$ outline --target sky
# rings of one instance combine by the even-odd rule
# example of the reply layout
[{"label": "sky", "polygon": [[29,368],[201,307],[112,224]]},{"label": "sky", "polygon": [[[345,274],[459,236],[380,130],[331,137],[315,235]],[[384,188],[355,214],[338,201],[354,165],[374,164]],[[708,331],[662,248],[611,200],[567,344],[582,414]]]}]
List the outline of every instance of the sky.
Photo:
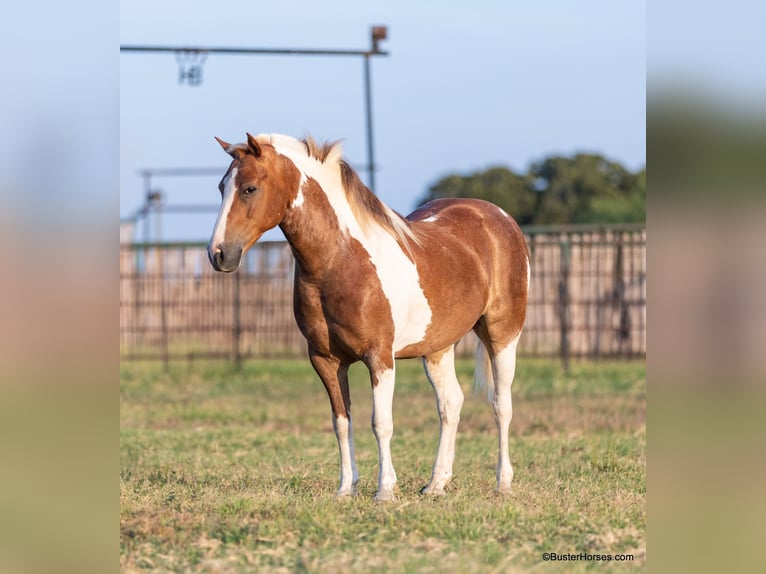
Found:
[{"label": "sky", "polygon": [[[553,154],[600,153],[636,171],[646,164],[646,3],[605,0],[538,0],[534,2],[394,1],[360,2],[333,0],[314,2],[285,1],[272,3],[232,0],[225,4],[140,0],[120,3],[120,45],[189,45],[222,47],[368,49],[372,25],[387,25],[389,38],[380,45],[390,55],[372,59],[373,132],[376,161],[376,193],[390,206],[404,215],[413,210],[431,185],[449,173],[465,174],[501,164],[523,172],[531,163]],[[244,141],[246,133],[282,133],[298,137],[309,134],[318,140],[343,140],[345,157],[354,165],[367,163],[362,58],[353,57],[209,55],[204,64],[201,86],[178,85],[178,65],[173,54],[120,53],[120,217],[131,217],[144,202],[144,185],[138,171],[153,168],[220,167],[220,174],[202,177],[156,178],[151,187],[162,191],[167,205],[219,203],[217,184],[229,161],[213,139],[215,135],[231,143]],[[163,216],[161,231],[149,226],[165,240],[208,240],[216,214]]]}]

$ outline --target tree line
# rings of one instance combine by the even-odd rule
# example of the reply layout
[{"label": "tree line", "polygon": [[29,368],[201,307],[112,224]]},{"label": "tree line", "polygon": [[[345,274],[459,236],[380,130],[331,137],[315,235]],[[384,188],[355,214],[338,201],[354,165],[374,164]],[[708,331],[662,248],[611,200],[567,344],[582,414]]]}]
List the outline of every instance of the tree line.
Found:
[{"label": "tree line", "polygon": [[452,174],[442,178],[430,187],[420,203],[439,198],[469,197],[483,199],[496,204],[513,216],[520,225],[604,223],[628,223],[645,222],[646,182],[646,167],[634,173],[618,163],[596,154],[579,153],[572,156],[551,156],[532,164],[526,173],[519,174],[504,166],[493,167],[466,175]]}]

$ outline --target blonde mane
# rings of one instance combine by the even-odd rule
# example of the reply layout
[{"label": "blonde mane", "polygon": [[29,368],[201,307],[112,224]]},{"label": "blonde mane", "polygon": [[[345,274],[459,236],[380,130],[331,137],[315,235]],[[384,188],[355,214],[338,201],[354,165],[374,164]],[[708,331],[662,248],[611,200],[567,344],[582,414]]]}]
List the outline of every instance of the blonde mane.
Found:
[{"label": "blonde mane", "polygon": [[308,135],[303,141],[308,155],[323,163],[330,164],[336,163],[340,172],[342,184],[349,205],[362,230],[366,234],[373,225],[378,225],[390,233],[407,251],[410,255],[410,243],[420,244],[406,219],[383,203],[374,193],[367,188],[353,169],[342,157],[342,147],[340,141],[328,142],[319,145]]}]

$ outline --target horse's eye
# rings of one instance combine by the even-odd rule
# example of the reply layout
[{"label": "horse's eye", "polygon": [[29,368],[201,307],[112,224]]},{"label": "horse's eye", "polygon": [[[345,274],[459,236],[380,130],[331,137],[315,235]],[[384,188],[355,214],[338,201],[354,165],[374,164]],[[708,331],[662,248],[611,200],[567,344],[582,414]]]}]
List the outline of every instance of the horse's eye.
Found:
[{"label": "horse's eye", "polygon": [[251,186],[242,190],[242,194],[245,196],[249,196],[255,193],[257,189],[256,187]]}]

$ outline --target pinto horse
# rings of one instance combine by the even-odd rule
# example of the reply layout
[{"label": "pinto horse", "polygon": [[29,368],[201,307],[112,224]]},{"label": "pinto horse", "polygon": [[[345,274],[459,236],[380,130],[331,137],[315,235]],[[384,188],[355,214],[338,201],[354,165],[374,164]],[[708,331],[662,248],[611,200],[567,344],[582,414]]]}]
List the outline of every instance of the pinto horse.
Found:
[{"label": "pinto horse", "polygon": [[488,387],[498,431],[497,492],[510,492],[513,472],[509,456],[508,434],[512,413],[511,388],[515,370],[516,349],[525,319],[530,271],[526,242],[516,222],[500,208],[488,202],[469,199],[440,199],[426,204],[405,218],[389,208],[363,184],[343,158],[339,143],[319,145],[310,138],[301,140],[279,134],[247,136],[247,142],[233,145],[215,138],[233,160],[218,186],[223,199],[207,252],[215,270],[230,273],[238,269],[243,255],[268,229],[280,226],[295,256],[294,315],[308,343],[309,360],[327,389],[340,456],[339,497],[355,494],[358,480],[351,415],[348,370],[351,364],[361,360],[370,371],[373,401],[372,427],[379,450],[378,500],[393,499],[397,480],[389,448],[393,432],[392,404],[395,378],[395,359],[422,357],[425,371],[434,390],[441,423],[437,454],[431,478],[423,493],[442,494],[452,475],[457,429],[464,396],[454,370],[454,344],[473,329],[478,337],[476,379]]}]

